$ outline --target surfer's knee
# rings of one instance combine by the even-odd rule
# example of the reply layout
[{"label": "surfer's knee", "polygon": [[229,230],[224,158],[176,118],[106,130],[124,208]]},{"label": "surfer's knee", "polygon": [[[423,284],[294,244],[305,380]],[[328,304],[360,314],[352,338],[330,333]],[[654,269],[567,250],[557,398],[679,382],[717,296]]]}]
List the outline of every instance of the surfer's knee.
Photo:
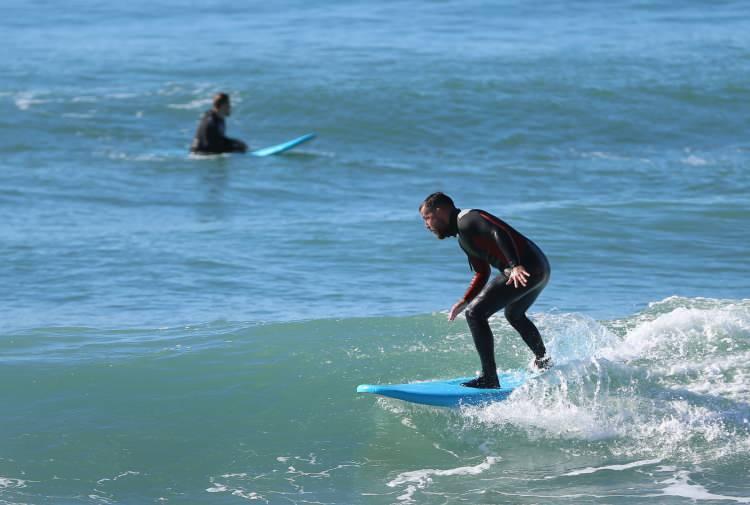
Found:
[{"label": "surfer's knee", "polygon": [[507,321],[513,326],[517,325],[516,324],[524,322],[527,318],[524,310],[518,310],[511,306],[507,306],[505,309],[504,314]]},{"label": "surfer's knee", "polygon": [[483,312],[478,307],[476,303],[472,303],[467,306],[464,313],[467,320],[470,324],[474,322],[478,322],[487,318],[483,316]]}]

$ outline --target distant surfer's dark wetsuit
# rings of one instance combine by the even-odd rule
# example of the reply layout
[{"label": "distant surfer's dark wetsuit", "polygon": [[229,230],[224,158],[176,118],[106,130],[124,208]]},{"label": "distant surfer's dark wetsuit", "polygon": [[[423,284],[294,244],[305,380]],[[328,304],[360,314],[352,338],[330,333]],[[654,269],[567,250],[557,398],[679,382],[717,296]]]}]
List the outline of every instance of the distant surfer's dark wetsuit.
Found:
[{"label": "distant surfer's dark wetsuit", "polygon": [[[464,385],[475,387],[497,387],[494,341],[488,320],[490,316],[505,307],[505,317],[521,336],[536,357],[536,365],[543,368],[549,365],[549,359],[545,359],[546,349],[538,330],[525,314],[546,285],[550,275],[550,267],[546,257],[537,245],[502,220],[482,210],[464,210],[456,209],[451,220],[452,229],[450,235],[457,235],[459,244],[468,257],[470,266],[475,274],[463,298],[468,304],[465,314],[482,366],[482,376]],[[526,286],[506,285],[511,268],[522,265],[530,275]],[[490,281],[491,267],[495,267],[502,273]]]},{"label": "distant surfer's dark wetsuit", "polygon": [[244,151],[242,143],[234,139],[229,138],[224,135],[225,129],[225,120],[214,110],[208,110],[203,116],[197,129],[191,148],[191,152],[199,154],[218,154],[230,152],[240,152]]}]

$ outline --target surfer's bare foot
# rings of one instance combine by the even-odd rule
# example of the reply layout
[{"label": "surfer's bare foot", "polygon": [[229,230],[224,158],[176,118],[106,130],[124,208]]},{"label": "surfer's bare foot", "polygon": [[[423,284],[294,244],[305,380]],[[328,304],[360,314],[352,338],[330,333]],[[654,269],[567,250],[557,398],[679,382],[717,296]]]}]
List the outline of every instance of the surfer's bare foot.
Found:
[{"label": "surfer's bare foot", "polygon": [[543,371],[548,369],[553,366],[553,364],[550,356],[545,356],[541,358],[536,358],[534,361],[534,365],[539,371]]},{"label": "surfer's bare foot", "polygon": [[500,388],[500,384],[497,377],[489,378],[482,376],[476,378],[461,384],[462,386],[475,388],[486,389],[493,389]]}]

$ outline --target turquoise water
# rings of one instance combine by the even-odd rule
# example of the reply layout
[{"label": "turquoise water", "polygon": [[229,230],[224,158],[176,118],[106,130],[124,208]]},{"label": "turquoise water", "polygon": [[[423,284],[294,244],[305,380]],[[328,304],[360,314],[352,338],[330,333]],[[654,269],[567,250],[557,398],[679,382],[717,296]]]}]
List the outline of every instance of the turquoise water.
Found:
[{"label": "turquoise water", "polygon": [[[0,9],[5,52],[0,57],[0,308],[0,504],[169,503],[483,504],[528,503],[750,503],[750,304],[746,260],[750,236],[750,84],[750,8],[743,2],[622,2],[614,6],[582,2],[345,2],[268,4],[133,2],[5,2]],[[355,395],[356,384],[421,380],[469,375],[479,366],[464,319],[448,323],[447,310],[464,291],[471,275],[455,241],[437,242],[423,227],[416,206],[433,190],[447,191],[462,208],[485,208],[510,222],[541,245],[553,265],[552,281],[531,311],[559,365],[500,404],[453,412]],[[319,138],[281,157],[190,158],[186,152],[199,117],[219,89],[230,93],[235,107],[227,132],[259,148],[314,131]],[[526,367],[531,355],[502,318],[493,319],[500,368]]]}]

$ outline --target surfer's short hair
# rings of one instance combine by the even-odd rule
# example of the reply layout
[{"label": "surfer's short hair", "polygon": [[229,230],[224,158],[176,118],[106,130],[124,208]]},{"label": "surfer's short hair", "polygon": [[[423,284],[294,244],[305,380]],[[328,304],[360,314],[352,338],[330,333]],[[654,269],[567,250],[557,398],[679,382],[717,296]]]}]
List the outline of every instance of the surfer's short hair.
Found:
[{"label": "surfer's short hair", "polygon": [[426,209],[430,211],[433,211],[438,208],[448,208],[452,209],[456,207],[452,199],[447,195],[441,192],[435,192],[426,197],[420,206],[418,210]]},{"label": "surfer's short hair", "polygon": [[229,102],[230,99],[228,94],[223,92],[221,92],[216,94],[213,98],[213,107],[218,109],[220,107]]}]

